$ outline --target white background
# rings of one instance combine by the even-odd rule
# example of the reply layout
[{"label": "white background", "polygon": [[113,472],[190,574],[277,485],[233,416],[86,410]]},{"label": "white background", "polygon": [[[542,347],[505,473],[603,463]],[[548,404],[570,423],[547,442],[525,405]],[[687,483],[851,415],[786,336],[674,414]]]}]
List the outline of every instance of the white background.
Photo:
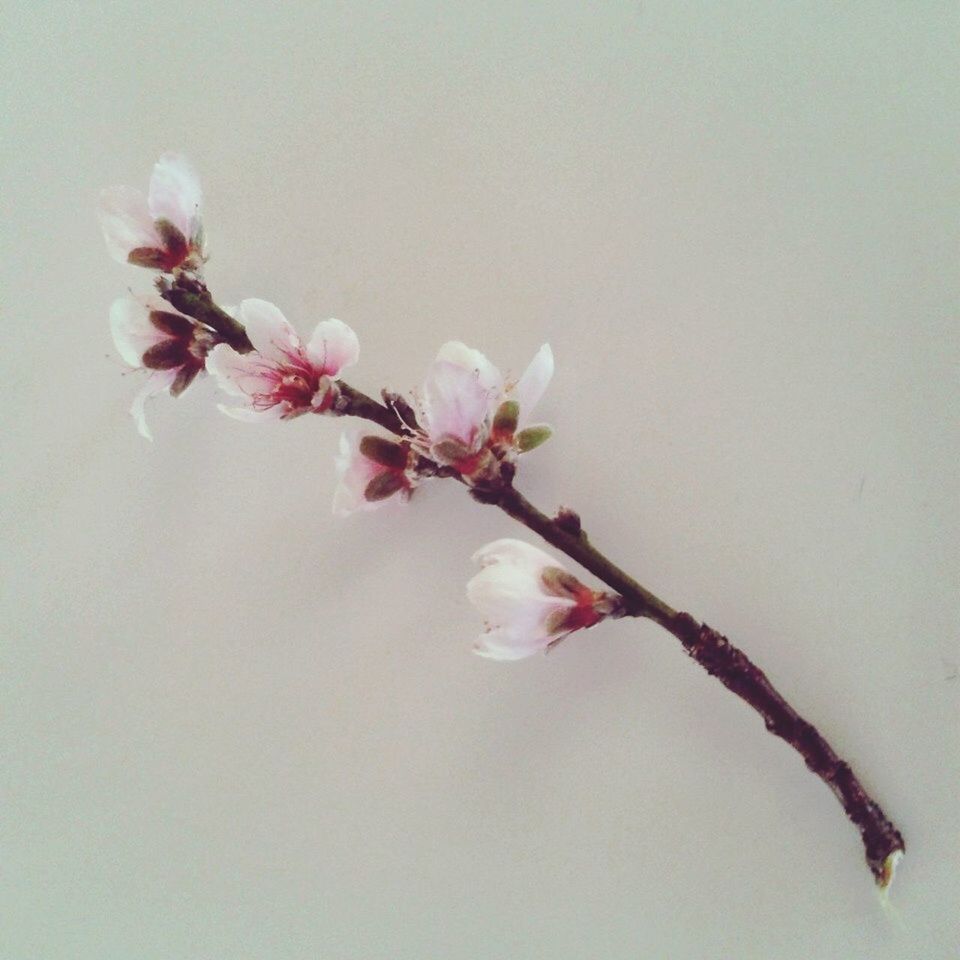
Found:
[{"label": "white background", "polygon": [[[0,654],[1,960],[309,958],[328,960],[726,958],[946,958],[955,956],[960,895],[957,386],[960,226],[956,3],[259,4],[7,3],[2,24],[3,639]],[[221,302],[269,298],[305,333],[327,315],[347,320],[362,338],[358,388],[413,388],[442,341],[460,337],[515,373],[549,339],[559,367],[542,409],[556,438],[523,462],[518,484],[542,508],[578,507],[595,542],[668,601],[706,619],[743,646],[859,773],[908,840],[890,911],[880,907],[855,833],[832,796],[755,717],[651,624],[611,623],[571,640],[549,656],[509,666],[469,654],[480,622],[463,597],[475,548],[520,529],[452,484],[425,489],[408,508],[342,522],[329,515],[338,422],[313,417],[271,427],[238,424],[217,413],[210,383],[153,404],[154,445],[138,438],[126,409],[139,384],[111,347],[108,304],[150,276],[107,259],[93,216],[98,189],[119,182],[144,188],[154,159],[165,149],[185,150],[203,174],[212,254],[207,277]]]}]

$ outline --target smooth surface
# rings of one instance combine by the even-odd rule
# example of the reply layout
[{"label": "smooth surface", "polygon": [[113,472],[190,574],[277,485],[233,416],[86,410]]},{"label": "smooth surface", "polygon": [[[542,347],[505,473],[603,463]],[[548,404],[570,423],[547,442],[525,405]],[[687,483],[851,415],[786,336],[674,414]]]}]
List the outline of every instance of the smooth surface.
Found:
[{"label": "smooth surface", "polygon": [[[497,960],[956,957],[960,895],[957,384],[960,228],[957,5],[948,3],[270,4],[8,3],[2,18],[2,139],[3,625],[0,652],[0,956],[5,960],[280,960]],[[541,409],[556,437],[524,462],[518,484],[540,506],[575,505],[597,544],[668,601],[707,619],[743,646],[852,764],[905,833],[909,849],[887,913],[878,904],[854,831],[827,790],[726,691],[685,660],[675,641],[648,625],[609,623],[534,661],[497,665],[469,654],[479,623],[463,597],[474,549],[515,529],[452,484],[425,489],[409,508],[340,523],[329,515],[338,424],[317,418],[258,428],[217,413],[210,383],[152,408],[153,446],[138,438],[126,410],[139,382],[113,351],[106,320],[111,300],[150,278],[107,259],[92,214],[99,188],[119,182],[141,187],[164,149],[183,149],[203,173],[212,256],[207,277],[222,302],[269,298],[305,333],[327,315],[347,320],[362,338],[355,386],[412,388],[443,340],[461,337],[515,373],[549,339],[559,368]]]}]

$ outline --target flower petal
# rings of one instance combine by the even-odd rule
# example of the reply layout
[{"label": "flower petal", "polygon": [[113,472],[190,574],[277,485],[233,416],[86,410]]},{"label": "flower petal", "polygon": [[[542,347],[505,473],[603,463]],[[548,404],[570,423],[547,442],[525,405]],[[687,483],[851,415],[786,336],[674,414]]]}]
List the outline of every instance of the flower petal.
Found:
[{"label": "flower petal", "polygon": [[300,340],[294,329],[277,307],[270,302],[258,299],[248,299],[241,302],[237,310],[237,320],[245,326],[247,335],[255,350],[265,359],[273,363],[287,363],[300,352]]},{"label": "flower petal", "polygon": [[468,347],[460,341],[451,341],[444,344],[439,350],[436,360],[451,363],[474,372],[479,382],[492,396],[499,397],[503,390],[503,378],[498,368],[491,363],[481,351]]},{"label": "flower petal", "polygon": [[510,392],[511,397],[517,401],[520,409],[519,414],[521,421],[525,421],[541,398],[552,378],[554,370],[554,358],[549,344],[544,344],[535,355],[514,387]]},{"label": "flower petal", "polygon": [[494,563],[505,563],[538,568],[538,572],[547,567],[556,567],[561,566],[551,556],[541,549],[523,541],[512,538],[502,538],[488,544],[476,551],[472,557],[472,561],[486,567]]},{"label": "flower petal", "polygon": [[143,387],[135,396],[129,410],[135,420],[139,433],[146,439],[152,441],[153,437],[145,419],[145,405],[147,400],[158,394],[169,390],[178,374],[177,368],[170,370],[162,370],[151,373]]},{"label": "flower petal", "polygon": [[490,659],[504,661],[512,661],[522,659],[545,651],[554,638],[549,636],[531,636],[506,628],[501,628],[487,631],[479,637],[474,646],[473,650],[477,655]]},{"label": "flower petal", "polygon": [[251,397],[258,394],[270,394],[274,388],[276,380],[272,367],[256,354],[240,354],[226,344],[220,343],[211,350],[206,359],[206,370],[216,378],[219,387],[232,396]]},{"label": "flower petal", "polygon": [[467,586],[468,599],[478,609],[490,628],[509,627],[531,635],[549,635],[550,631],[546,627],[547,621],[556,610],[574,606],[573,599],[546,594],[537,569],[509,564],[493,564],[483,569],[470,580]]},{"label": "flower petal", "polygon": [[126,297],[115,300],[110,309],[110,323],[113,339],[117,350],[126,363],[133,367],[141,367],[143,354],[152,347],[170,338],[150,322],[150,310],[149,306],[133,298]]},{"label": "flower petal", "polygon": [[174,153],[165,153],[154,166],[150,182],[148,204],[153,220],[167,220],[179,229],[188,243],[199,232],[202,195],[198,176],[184,156]]},{"label": "flower petal", "polygon": [[482,431],[490,416],[491,397],[489,389],[482,384],[476,371],[447,361],[435,361],[430,367],[423,387],[422,406],[424,425],[432,441],[437,442],[444,438],[454,437],[472,450],[478,446]]},{"label": "flower petal", "polygon": [[359,357],[359,343],[356,334],[348,325],[337,319],[328,319],[318,324],[306,348],[307,357],[326,375],[336,377],[341,370],[356,363]]},{"label": "flower petal", "polygon": [[98,215],[109,255],[119,262],[126,263],[132,250],[143,248],[161,248],[163,244],[154,224],[154,219],[149,210],[146,197],[139,191],[123,186],[108,188],[101,192]]}]

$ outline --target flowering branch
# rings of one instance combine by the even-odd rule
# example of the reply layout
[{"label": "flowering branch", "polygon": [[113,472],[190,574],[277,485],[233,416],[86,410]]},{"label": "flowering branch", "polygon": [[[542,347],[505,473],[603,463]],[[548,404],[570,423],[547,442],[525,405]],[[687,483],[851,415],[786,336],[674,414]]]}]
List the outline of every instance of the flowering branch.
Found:
[{"label": "flowering branch", "polygon": [[474,650],[498,661],[518,659],[549,649],[575,632],[608,619],[644,616],[674,635],[692,659],[760,714],[768,730],[792,746],[833,792],[862,837],[867,864],[881,889],[888,888],[905,846],[900,833],[817,729],[795,711],[751,660],[717,631],[656,597],[591,544],[575,511],[563,509],[553,518],[536,509],[513,485],[519,459],[551,437],[551,428],[527,420],[553,375],[553,354],[544,344],[520,378],[508,382],[483,354],[453,340],[442,347],[414,401],[384,390],[381,403],[343,381],[341,371],[359,360],[359,343],[353,331],[339,320],[322,320],[305,344],[277,307],[263,300],[245,300],[233,311],[218,306],[200,275],[206,256],[199,210],[201,189],[194,173],[182,157],[167,153],[156,165],[147,197],[120,187],[104,193],[100,218],[109,249],[117,259],[157,271],[158,299],[116,301],[110,313],[114,338],[121,356],[131,365],[151,371],[131,410],[146,437],[145,399],[162,391],[178,397],[202,371],[211,374],[238,405],[220,409],[236,418],[251,421],[288,420],[308,413],[359,419],[376,425],[390,436],[345,431],[336,462],[340,478],[333,506],[336,514],[375,509],[395,495],[408,500],[418,485],[434,478],[456,478],[478,502],[497,507],[597,577],[611,592],[590,588],[537,547],[512,539],[497,540],[474,554],[482,568],[467,586],[468,597],[482,612],[487,625]]}]

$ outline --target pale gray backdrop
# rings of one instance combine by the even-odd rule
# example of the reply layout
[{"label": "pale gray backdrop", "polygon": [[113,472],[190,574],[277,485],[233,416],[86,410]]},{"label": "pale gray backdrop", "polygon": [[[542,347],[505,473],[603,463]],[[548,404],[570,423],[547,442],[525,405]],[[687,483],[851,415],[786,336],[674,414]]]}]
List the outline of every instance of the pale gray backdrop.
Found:
[{"label": "pale gray backdrop", "polygon": [[[958,48],[960,8],[952,3],[671,3],[6,3],[2,22],[3,635],[0,659],[1,960],[406,960],[944,958],[956,956],[958,882],[958,311]],[[233,423],[215,411],[210,384],[153,408],[154,445],[138,438],[126,410],[138,383],[112,349],[106,321],[110,300],[149,278],[107,260],[92,214],[99,188],[116,182],[141,186],[163,150],[183,149],[203,172],[211,249],[208,279],[224,303],[251,296],[275,300],[304,333],[331,314],[353,324],[363,343],[357,386],[412,388],[442,341],[460,337],[516,372],[549,339],[559,368],[542,408],[557,436],[524,463],[519,485],[543,507],[577,506],[597,543],[670,602],[690,609],[736,638],[851,762],[905,832],[909,848],[888,912],[877,903],[855,834],[829,792],[727,692],[684,658],[675,640],[642,623],[609,623],[542,658],[508,666],[470,655],[479,620],[463,598],[472,550],[514,528],[453,485],[426,489],[408,510],[339,523],[329,514],[338,423],[314,418],[266,428]]]}]

